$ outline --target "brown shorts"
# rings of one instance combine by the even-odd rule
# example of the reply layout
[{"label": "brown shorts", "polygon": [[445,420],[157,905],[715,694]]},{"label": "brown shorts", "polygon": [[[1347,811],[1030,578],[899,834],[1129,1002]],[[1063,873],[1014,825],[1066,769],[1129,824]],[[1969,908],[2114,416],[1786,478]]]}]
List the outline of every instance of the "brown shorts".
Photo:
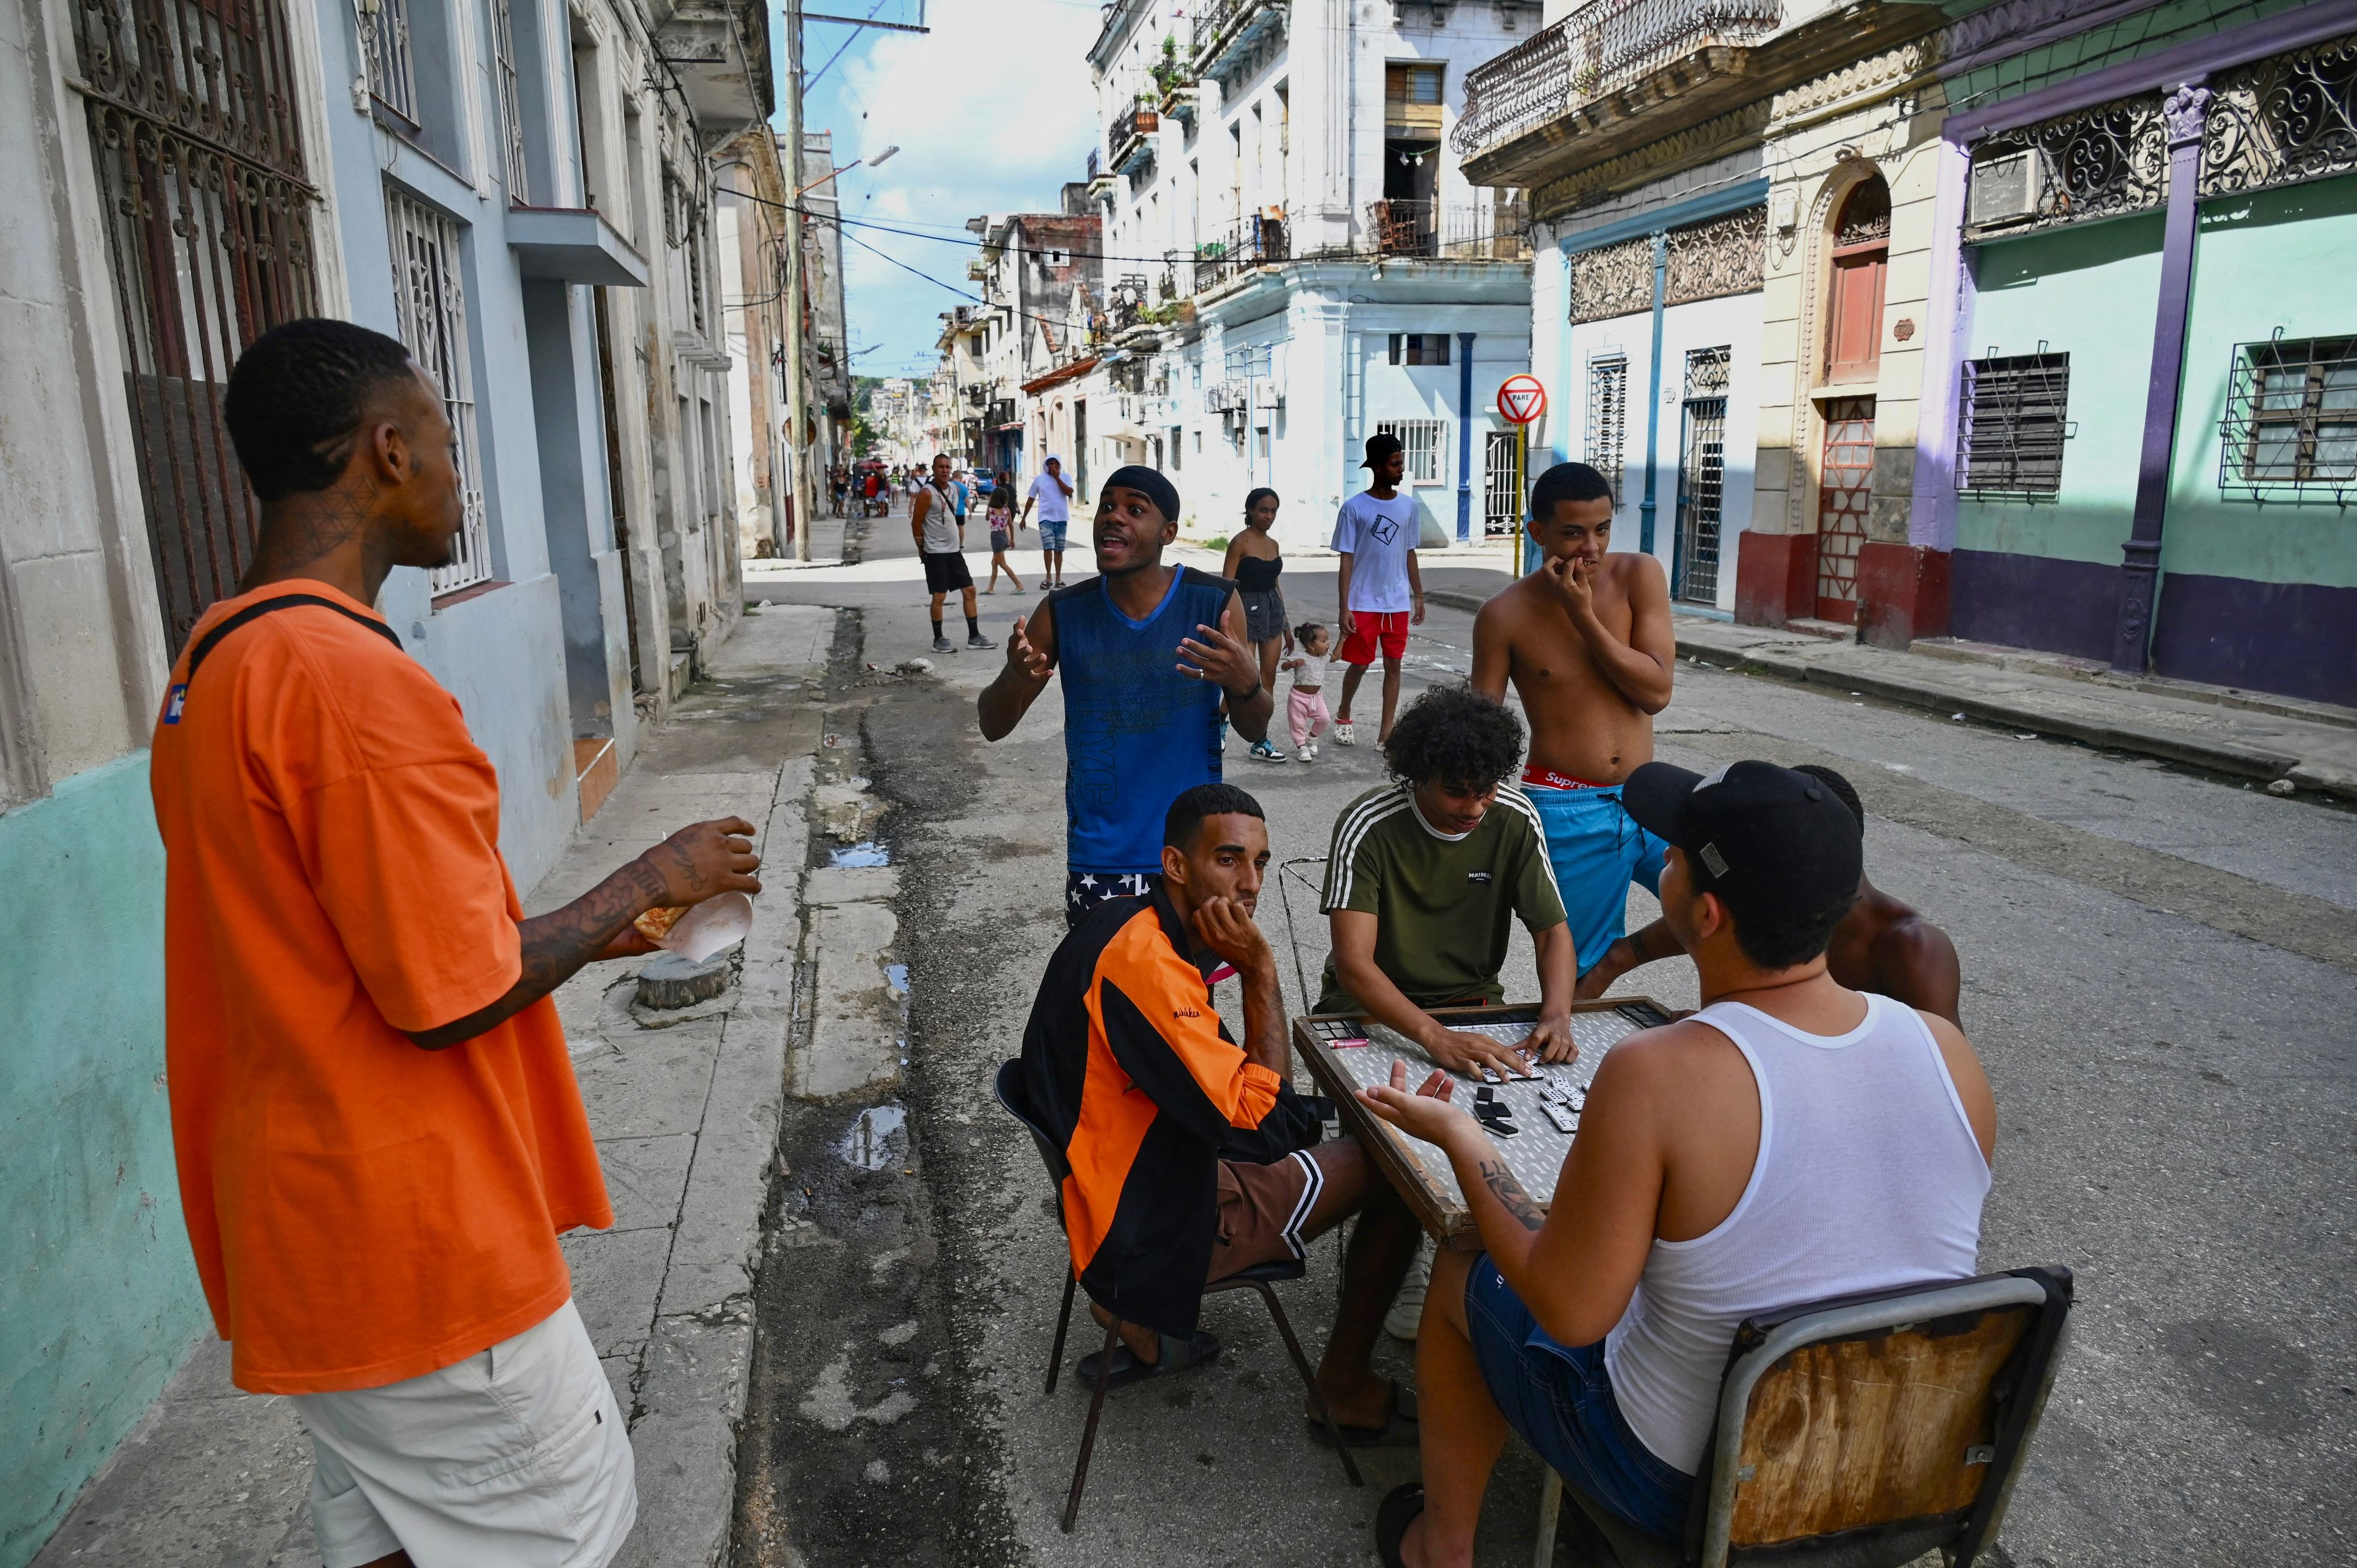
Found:
[{"label": "brown shorts", "polygon": [[1214,1283],[1257,1264],[1301,1259],[1306,1254],[1305,1227],[1324,1187],[1324,1173],[1310,1153],[1303,1150],[1266,1165],[1222,1161],[1218,1178],[1219,1228],[1206,1281]]}]

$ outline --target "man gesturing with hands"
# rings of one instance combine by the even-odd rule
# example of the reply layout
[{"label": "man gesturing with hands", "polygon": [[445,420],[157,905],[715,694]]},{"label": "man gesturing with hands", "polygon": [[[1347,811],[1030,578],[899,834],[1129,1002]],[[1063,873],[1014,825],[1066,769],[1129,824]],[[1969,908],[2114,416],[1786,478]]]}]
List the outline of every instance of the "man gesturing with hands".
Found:
[{"label": "man gesturing with hands", "polygon": [[683,828],[559,910],[525,919],[499,846],[500,782],[457,706],[371,607],[392,569],[447,564],[463,510],[442,399],[398,341],[345,322],[304,319],[265,333],[235,366],[224,419],[263,511],[254,563],[236,594],[206,611],[176,664],[153,742],[152,789],[167,865],[165,946],[168,1086],[184,1212],[200,1280],[240,1389],[287,1396],[315,1445],[312,1518],[326,1568],[452,1562],[600,1568],[621,1548],[637,1507],[625,1423],[575,1305],[558,1234],[613,1219],[552,990],[590,961],[651,950],[631,922],[646,910],[759,889],[750,822],[734,817]]},{"label": "man gesturing with hands", "polygon": [[1103,483],[1092,529],[1099,576],[1049,594],[1028,620],[1017,619],[1007,642],[1006,666],[976,703],[982,734],[994,742],[1010,734],[1060,669],[1064,689],[1068,837],[1067,922],[1074,925],[1094,902],[1147,892],[1160,875],[1162,811],[1179,790],[1222,779],[1220,703],[1224,693],[1234,726],[1250,742],[1265,738],[1274,704],[1247,638],[1245,614],[1233,582],[1190,567],[1164,564],[1163,554],[1177,534],[1181,502],[1173,485],[1157,470],[1133,465],[1116,470]]}]

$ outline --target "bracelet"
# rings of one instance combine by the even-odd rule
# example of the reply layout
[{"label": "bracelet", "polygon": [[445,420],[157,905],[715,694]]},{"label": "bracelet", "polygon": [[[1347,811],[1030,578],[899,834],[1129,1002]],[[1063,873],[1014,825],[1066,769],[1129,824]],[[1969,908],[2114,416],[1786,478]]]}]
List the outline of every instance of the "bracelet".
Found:
[{"label": "bracelet", "polygon": [[1222,688],[1222,693],[1232,703],[1239,703],[1250,701],[1258,696],[1264,689],[1264,682],[1256,677],[1254,684],[1248,692],[1240,695]]}]

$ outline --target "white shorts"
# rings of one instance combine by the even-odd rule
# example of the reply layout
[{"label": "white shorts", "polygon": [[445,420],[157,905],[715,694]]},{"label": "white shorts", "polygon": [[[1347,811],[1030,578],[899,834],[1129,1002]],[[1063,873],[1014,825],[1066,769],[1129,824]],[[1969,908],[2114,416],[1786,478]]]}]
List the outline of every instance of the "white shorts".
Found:
[{"label": "white shorts", "polygon": [[570,1299],[548,1318],[520,1335],[437,1371],[380,1388],[288,1396],[314,1444],[316,1464],[309,1499],[324,1568],[355,1568],[404,1550],[417,1568],[602,1568],[618,1553],[637,1518],[634,1469],[625,1421],[577,1312]]}]

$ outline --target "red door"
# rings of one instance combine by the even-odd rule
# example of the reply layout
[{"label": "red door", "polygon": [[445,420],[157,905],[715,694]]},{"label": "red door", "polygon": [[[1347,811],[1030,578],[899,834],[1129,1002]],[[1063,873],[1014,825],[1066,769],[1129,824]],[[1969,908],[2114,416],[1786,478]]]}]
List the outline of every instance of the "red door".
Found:
[{"label": "red door", "polygon": [[1835,227],[1826,322],[1826,380],[1832,382],[1871,381],[1876,378],[1888,263],[1890,215],[1888,188],[1878,176],[1860,183],[1846,199]]},{"label": "red door", "polygon": [[1874,453],[1874,400],[1868,397],[1835,400],[1824,405],[1825,429],[1822,460],[1818,521],[1818,573],[1815,614],[1820,618],[1854,624],[1857,611],[1857,573],[1859,552],[1865,540]]}]

